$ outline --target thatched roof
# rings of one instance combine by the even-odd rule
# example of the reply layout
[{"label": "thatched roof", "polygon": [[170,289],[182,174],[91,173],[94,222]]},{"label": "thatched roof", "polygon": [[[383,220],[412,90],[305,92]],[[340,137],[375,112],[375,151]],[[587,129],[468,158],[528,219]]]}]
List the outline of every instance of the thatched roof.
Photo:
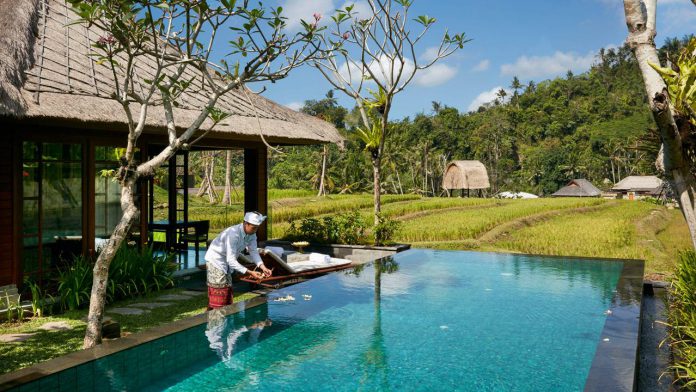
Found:
[{"label": "thatched roof", "polygon": [[575,179],[570,181],[567,185],[551,195],[557,197],[597,197],[601,195],[601,191],[591,183],[584,179]]},{"label": "thatched roof", "polygon": [[448,189],[483,189],[490,188],[490,184],[485,166],[480,161],[472,160],[460,160],[449,163],[445,170],[443,178],[443,188]]},{"label": "thatched roof", "polygon": [[616,183],[612,189],[612,191],[619,192],[644,192],[658,194],[663,190],[664,183],[661,179],[655,176],[629,176]]},{"label": "thatched roof", "polygon": [[[85,123],[99,128],[125,129],[126,120],[124,111],[116,101],[110,98],[116,82],[107,67],[97,64],[93,54],[92,44],[103,34],[94,26],[88,28],[83,24],[69,24],[78,17],[63,0],[0,0],[0,22],[4,28],[0,41],[0,116],[9,116],[27,121],[54,121],[66,124]],[[234,90],[219,99],[217,107],[233,115],[210,132],[211,137],[235,140],[260,140],[259,121],[264,136],[269,142],[293,144],[325,142],[340,142],[342,138],[335,128],[327,122],[292,110],[253,93],[244,94],[241,90]],[[184,98],[187,105],[174,109],[178,127],[185,128],[194,120],[205,98],[198,87]],[[165,124],[164,110],[156,105],[148,111],[147,133],[163,129]],[[155,68],[154,61],[141,60],[136,68],[146,75],[153,75]],[[207,129],[212,123],[205,122],[202,128]],[[139,105],[133,104],[136,111]]]}]

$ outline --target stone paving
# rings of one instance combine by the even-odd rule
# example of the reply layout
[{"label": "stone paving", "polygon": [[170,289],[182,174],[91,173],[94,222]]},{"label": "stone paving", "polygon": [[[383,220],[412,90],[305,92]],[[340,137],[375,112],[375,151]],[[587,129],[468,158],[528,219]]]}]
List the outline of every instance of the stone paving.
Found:
[{"label": "stone paving", "polygon": [[169,302],[144,302],[142,303],[135,303],[128,305],[128,307],[137,308],[142,308],[151,309],[169,306],[173,304]]},{"label": "stone paving", "polygon": [[204,291],[197,291],[185,290],[179,293],[180,294],[190,296],[197,296],[206,294],[206,292]]},{"label": "stone paving", "polygon": [[179,301],[191,299],[191,296],[187,295],[177,294],[164,294],[154,299],[157,301]]},{"label": "stone paving", "polygon": [[46,323],[38,328],[44,330],[49,331],[57,331],[70,330],[73,328],[67,322],[63,321],[60,321],[56,322],[50,322]]},{"label": "stone paving", "polygon": [[112,308],[106,311],[109,313],[113,313],[123,315],[140,315],[151,312],[148,310],[136,308],[120,307],[116,307],[118,308]]},{"label": "stone paving", "polygon": [[3,343],[21,342],[28,339],[37,333],[18,333],[16,334],[10,334],[0,335],[0,342]]}]

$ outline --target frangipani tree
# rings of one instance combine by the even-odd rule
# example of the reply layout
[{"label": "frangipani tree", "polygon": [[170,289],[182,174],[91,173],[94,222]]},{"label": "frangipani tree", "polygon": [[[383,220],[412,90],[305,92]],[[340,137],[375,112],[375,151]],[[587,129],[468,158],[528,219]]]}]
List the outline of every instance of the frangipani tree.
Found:
[{"label": "frangipani tree", "polygon": [[[624,0],[625,17],[629,32],[627,42],[633,50],[642,74],[652,113],[659,130],[662,143],[657,165],[671,183],[679,201],[681,209],[689,228],[693,246],[696,248],[696,180],[696,102],[696,41],[692,39],[690,43],[671,67],[661,67],[654,41],[656,33],[656,0]],[[696,5],[696,0],[691,1]]]},{"label": "frangipani tree", "polygon": [[[116,176],[121,186],[121,203],[123,215],[96,261],[84,347],[90,347],[101,342],[101,328],[109,266],[139,213],[133,197],[137,179],[154,175],[156,169],[182,149],[197,141],[191,138],[204,126],[207,131],[230,115],[216,107],[218,99],[233,89],[248,95],[245,85],[249,83],[278,80],[319,53],[318,24],[305,24],[302,32],[289,36],[284,33],[285,23],[281,8],[265,9],[257,2],[226,0],[213,1],[201,0],[96,0],[88,1],[68,0],[80,18],[79,23],[84,23],[103,34],[93,44],[99,64],[108,68],[113,78],[113,98],[122,106],[128,125],[127,146],[120,160],[120,167]],[[142,163],[135,160],[136,144],[152,115],[163,115],[168,143],[160,153]],[[217,62],[213,52],[223,31],[229,45]],[[185,105],[197,113],[192,121],[179,120],[177,108]],[[204,99],[198,101],[190,99],[193,94]]]},{"label": "frangipani tree", "polygon": [[[422,62],[419,57],[419,49],[422,39],[435,23],[435,18],[424,15],[412,19],[409,13],[413,0],[367,0],[370,11],[366,16],[359,15],[352,4],[337,11],[332,18],[331,27],[322,33],[320,39],[326,45],[334,49],[323,53],[312,62],[335,89],[342,92],[354,100],[359,110],[362,122],[357,134],[365,144],[365,149],[370,153],[373,169],[374,221],[375,227],[380,223],[381,201],[381,166],[386,140],[392,130],[389,126],[389,116],[396,95],[404,90],[414,79],[417,73],[430,67],[459,49],[468,41],[463,33],[453,35],[446,32],[428,61]],[[320,19],[321,15],[315,15],[315,22]],[[378,244],[382,238],[375,238]],[[411,30],[418,27],[417,33]]]}]

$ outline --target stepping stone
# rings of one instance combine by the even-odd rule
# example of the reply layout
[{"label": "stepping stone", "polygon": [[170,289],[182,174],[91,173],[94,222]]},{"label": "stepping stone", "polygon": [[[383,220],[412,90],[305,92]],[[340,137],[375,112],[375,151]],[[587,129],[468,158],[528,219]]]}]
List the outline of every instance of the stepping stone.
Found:
[{"label": "stepping stone", "polygon": [[[102,322],[103,324],[106,323],[113,321],[112,317],[105,315],[102,318]],[[85,316],[81,318],[81,322],[82,321],[86,323],[87,321],[87,317],[89,316]]]},{"label": "stepping stone", "polygon": [[61,322],[50,322],[46,323],[39,327],[40,329],[48,331],[54,331],[71,330],[72,328],[68,323],[64,321],[59,321]]},{"label": "stepping stone", "polygon": [[149,310],[140,309],[136,308],[113,308],[109,310],[106,311],[109,313],[114,313],[124,315],[140,315],[145,313],[149,313]]},{"label": "stepping stone", "polygon": [[190,296],[197,296],[201,295],[206,294],[205,292],[201,291],[194,291],[186,290],[179,293],[180,294]]},{"label": "stepping stone", "polygon": [[177,301],[191,299],[191,297],[187,295],[175,294],[165,294],[167,295],[162,295],[154,299],[158,301],[161,300],[168,301],[166,300],[173,301]]},{"label": "stepping stone", "polygon": [[24,341],[36,334],[34,333],[19,333],[17,334],[8,334],[0,335],[0,342],[3,343],[19,342]]},{"label": "stepping stone", "polygon": [[157,302],[155,303],[135,303],[128,305],[128,307],[141,308],[151,309],[169,306],[170,305],[172,305],[172,303],[162,302]]}]

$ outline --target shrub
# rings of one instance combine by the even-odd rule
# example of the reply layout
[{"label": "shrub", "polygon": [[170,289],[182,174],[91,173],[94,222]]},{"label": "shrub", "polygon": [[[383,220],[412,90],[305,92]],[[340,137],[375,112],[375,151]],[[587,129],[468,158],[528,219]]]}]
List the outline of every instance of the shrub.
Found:
[{"label": "shrub", "polygon": [[692,249],[681,253],[672,284],[672,294],[669,312],[670,334],[674,359],[673,369],[675,373],[676,381],[681,384],[683,390],[696,390],[696,254]]},{"label": "shrub", "polygon": [[61,298],[61,305],[63,309],[76,310],[82,305],[88,303],[92,285],[92,264],[90,260],[84,256],[81,255],[74,258],[73,263],[66,268],[58,270],[59,277],[58,292]]},{"label": "shrub", "polygon": [[380,215],[378,218],[379,222],[373,229],[374,240],[376,245],[381,245],[385,243],[390,242],[394,237],[400,226],[400,222],[396,220],[386,217]]},{"label": "shrub", "polygon": [[48,313],[52,313],[54,302],[54,297],[44,291],[38,283],[34,281],[27,277],[25,280],[25,286],[28,287],[31,293],[32,311],[33,315],[37,317],[42,317]]},{"label": "shrub", "polygon": [[[140,250],[124,245],[117,252],[110,265],[106,293],[106,303],[122,298],[127,298],[160,290],[173,285],[172,275],[177,266],[172,261],[173,255],[155,255],[151,247],[147,247]],[[91,294],[93,261],[83,256],[78,256],[68,268],[59,271],[59,277],[58,294],[60,295],[62,308],[72,310],[77,309],[88,303]]]},{"label": "shrub", "polygon": [[107,296],[110,301],[120,298],[124,298],[142,294],[147,294],[153,291],[158,291],[173,284],[172,274],[177,267],[172,262],[173,255],[155,255],[151,247],[146,247],[141,250],[123,245],[117,252],[111,264],[107,286]]},{"label": "shrub", "polygon": [[352,244],[361,243],[365,241],[365,233],[367,226],[365,222],[358,211],[353,212],[338,214],[321,218],[305,218],[298,222],[292,221],[284,239],[291,240],[304,240],[317,243]]}]

